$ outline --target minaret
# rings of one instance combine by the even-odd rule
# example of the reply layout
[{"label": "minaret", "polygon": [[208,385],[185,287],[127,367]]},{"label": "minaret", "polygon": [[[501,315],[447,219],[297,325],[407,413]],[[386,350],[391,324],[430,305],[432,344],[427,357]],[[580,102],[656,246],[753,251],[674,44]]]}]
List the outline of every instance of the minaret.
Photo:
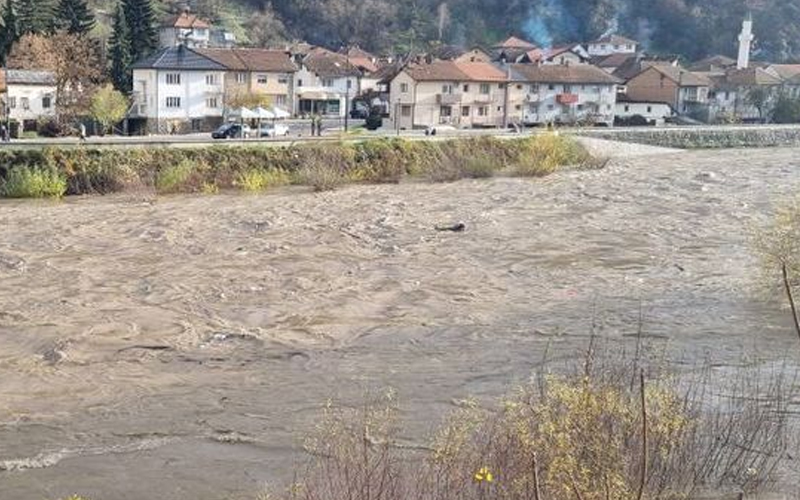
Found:
[{"label": "minaret", "polygon": [[748,69],[749,64],[751,45],[754,39],[752,31],[752,17],[751,13],[748,13],[742,24],[742,30],[738,37],[739,41],[739,48],[737,65],[737,69]]}]

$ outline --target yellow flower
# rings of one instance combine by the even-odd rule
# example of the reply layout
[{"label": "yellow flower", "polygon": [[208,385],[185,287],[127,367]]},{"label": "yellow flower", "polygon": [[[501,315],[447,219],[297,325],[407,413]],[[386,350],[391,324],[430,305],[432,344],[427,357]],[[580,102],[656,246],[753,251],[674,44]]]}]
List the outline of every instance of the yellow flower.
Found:
[{"label": "yellow flower", "polygon": [[474,478],[476,482],[480,483],[485,481],[486,482],[493,482],[493,475],[491,471],[486,467],[482,467],[474,474]]}]

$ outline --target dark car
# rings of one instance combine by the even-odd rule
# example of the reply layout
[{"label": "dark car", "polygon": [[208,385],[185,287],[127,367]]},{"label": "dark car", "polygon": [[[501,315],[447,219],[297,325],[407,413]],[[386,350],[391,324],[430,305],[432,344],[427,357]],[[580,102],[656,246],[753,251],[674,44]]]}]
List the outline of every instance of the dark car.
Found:
[{"label": "dark car", "polygon": [[369,115],[369,111],[365,108],[355,108],[357,109],[352,109],[350,112],[350,118],[353,119],[367,119]]},{"label": "dark car", "polygon": [[228,123],[230,124],[225,124],[216,129],[212,134],[212,138],[217,139],[240,138],[250,136],[250,129],[247,125],[243,125],[236,123]]}]

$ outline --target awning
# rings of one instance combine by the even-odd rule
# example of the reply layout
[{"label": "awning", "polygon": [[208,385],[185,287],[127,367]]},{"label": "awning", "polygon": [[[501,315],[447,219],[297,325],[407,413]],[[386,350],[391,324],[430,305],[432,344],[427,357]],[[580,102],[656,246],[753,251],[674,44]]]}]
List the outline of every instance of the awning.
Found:
[{"label": "awning", "polygon": [[256,112],[244,107],[239,107],[241,108],[236,108],[229,110],[227,114],[229,118],[252,119],[256,119],[259,117]]},{"label": "awning", "polygon": [[287,111],[283,109],[276,107],[272,107],[271,109],[277,119],[287,118],[291,117],[291,114]]},{"label": "awning", "polygon": [[260,106],[253,110],[257,118],[262,119],[272,119],[276,118],[276,114],[269,110]]}]

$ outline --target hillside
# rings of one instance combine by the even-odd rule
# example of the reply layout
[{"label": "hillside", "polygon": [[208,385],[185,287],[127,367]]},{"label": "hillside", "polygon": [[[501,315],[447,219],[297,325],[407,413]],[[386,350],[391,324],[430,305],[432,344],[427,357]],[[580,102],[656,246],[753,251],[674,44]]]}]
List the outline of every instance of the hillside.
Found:
[{"label": "hillside", "polygon": [[698,58],[715,53],[732,54],[742,18],[749,9],[753,11],[757,37],[756,58],[777,60],[800,59],[800,0],[765,0],[746,2],[742,0],[655,0],[644,2],[636,0],[446,0],[280,0],[193,0],[192,9],[237,30],[256,44],[273,43],[284,38],[308,40],[313,43],[336,47],[349,42],[377,52],[415,50],[432,41],[464,45],[491,43],[513,32],[543,45],[594,38],[610,30],[636,38],[650,51],[680,54],[688,58]]}]

